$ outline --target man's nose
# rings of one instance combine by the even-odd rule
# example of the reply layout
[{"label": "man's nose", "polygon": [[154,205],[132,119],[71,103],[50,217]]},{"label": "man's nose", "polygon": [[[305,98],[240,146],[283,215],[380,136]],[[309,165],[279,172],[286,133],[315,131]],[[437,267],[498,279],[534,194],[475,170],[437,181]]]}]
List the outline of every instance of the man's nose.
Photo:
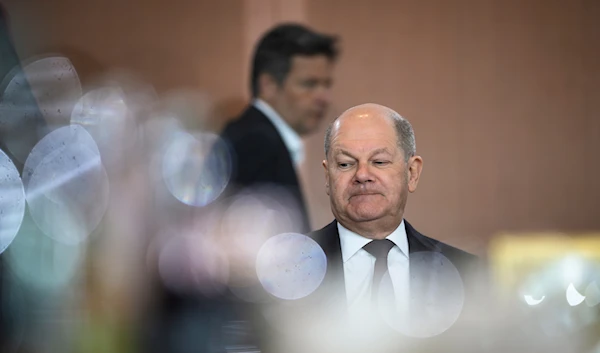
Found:
[{"label": "man's nose", "polygon": [[315,95],[316,100],[319,105],[319,106],[326,107],[331,103],[332,99],[331,88],[325,85],[320,85]]},{"label": "man's nose", "polygon": [[353,179],[353,182],[357,184],[372,182],[374,181],[373,176],[371,172],[370,166],[366,163],[359,163],[357,166],[356,172]]}]

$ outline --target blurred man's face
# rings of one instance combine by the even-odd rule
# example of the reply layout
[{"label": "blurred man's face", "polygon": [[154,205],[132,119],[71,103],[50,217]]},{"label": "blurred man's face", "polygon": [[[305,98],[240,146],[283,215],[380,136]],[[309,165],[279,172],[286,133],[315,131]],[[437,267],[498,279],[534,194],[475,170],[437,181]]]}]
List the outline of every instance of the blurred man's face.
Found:
[{"label": "blurred man's face", "polygon": [[359,108],[341,118],[334,124],[330,148],[327,158],[323,163],[325,170],[327,192],[329,196],[333,214],[339,222],[347,228],[369,238],[385,237],[399,225],[402,220],[408,192],[415,192],[421,165],[420,157],[412,157],[407,164],[403,152],[398,145],[398,138],[392,121],[385,116],[385,111],[369,108]]},{"label": "blurred man's face", "polygon": [[330,92],[333,78],[333,62],[323,55],[315,56],[296,56],[292,58],[290,71],[281,86],[273,82],[270,89],[263,90],[264,98],[299,135],[303,135],[313,132],[324,118],[330,104],[331,96]]}]

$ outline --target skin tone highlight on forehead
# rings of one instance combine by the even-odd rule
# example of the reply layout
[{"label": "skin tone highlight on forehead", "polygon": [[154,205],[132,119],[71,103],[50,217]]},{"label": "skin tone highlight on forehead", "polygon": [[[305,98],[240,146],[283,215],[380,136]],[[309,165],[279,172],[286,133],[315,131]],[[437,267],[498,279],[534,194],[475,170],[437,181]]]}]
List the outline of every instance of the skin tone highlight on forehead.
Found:
[{"label": "skin tone highlight on forehead", "polygon": [[[390,131],[394,131],[394,125],[391,116],[396,113],[392,110],[386,107],[376,104],[369,103],[348,109],[338,117],[332,126],[330,141],[331,141],[331,156],[338,155],[340,149],[348,152],[344,146],[336,143],[340,133],[344,136],[344,140],[348,141],[359,140],[377,140],[378,137],[384,138],[389,136],[382,135],[381,129],[378,129],[374,124],[381,124],[381,120],[384,118],[389,125]],[[361,125],[361,129],[349,132],[344,130],[340,131],[340,128],[344,122],[350,120],[355,124]],[[393,154],[393,151],[386,151],[390,154]],[[366,144],[363,148],[370,148]]]}]

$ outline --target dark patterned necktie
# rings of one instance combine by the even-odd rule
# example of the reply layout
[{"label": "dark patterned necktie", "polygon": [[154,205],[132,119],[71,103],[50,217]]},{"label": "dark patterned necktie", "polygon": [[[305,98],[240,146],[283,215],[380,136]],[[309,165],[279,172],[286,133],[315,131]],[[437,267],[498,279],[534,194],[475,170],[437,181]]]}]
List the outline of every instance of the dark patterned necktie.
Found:
[{"label": "dark patterned necktie", "polygon": [[371,297],[373,302],[377,302],[379,288],[384,274],[388,271],[388,255],[394,244],[393,242],[387,239],[381,240],[373,240],[362,248],[368,252],[376,258],[374,269],[374,273],[373,280],[371,288]]}]

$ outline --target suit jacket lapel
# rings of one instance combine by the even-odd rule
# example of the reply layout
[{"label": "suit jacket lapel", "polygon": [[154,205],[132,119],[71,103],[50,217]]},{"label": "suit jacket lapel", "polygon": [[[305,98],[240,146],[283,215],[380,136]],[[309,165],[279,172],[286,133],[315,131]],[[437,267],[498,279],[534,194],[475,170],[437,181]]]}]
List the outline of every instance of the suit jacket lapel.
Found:
[{"label": "suit jacket lapel", "polygon": [[405,224],[407,237],[409,246],[409,254],[422,251],[427,251],[440,252],[441,250],[437,242],[436,242],[431,239],[424,236],[414,229],[410,223],[405,220]]},{"label": "suit jacket lapel", "polygon": [[309,234],[322,248],[327,258],[327,270],[322,284],[314,295],[318,300],[322,300],[326,297],[325,301],[336,305],[340,305],[345,308],[347,302],[345,288],[343,265],[343,261],[341,249],[340,239],[337,227],[337,223],[335,220],[320,230]]}]

